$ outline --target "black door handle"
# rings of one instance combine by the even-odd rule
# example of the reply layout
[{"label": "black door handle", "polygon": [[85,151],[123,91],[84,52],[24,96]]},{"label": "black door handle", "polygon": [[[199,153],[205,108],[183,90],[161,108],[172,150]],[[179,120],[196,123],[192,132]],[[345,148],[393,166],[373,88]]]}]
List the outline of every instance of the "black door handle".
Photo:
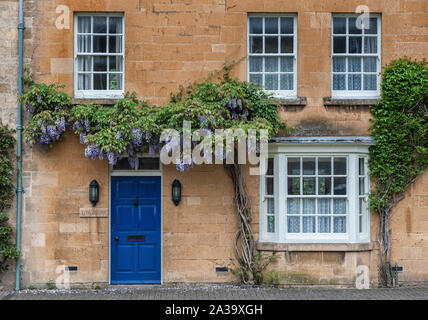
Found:
[{"label": "black door handle", "polygon": [[119,239],[119,237],[116,236],[115,239],[117,242]]},{"label": "black door handle", "polygon": [[135,197],[134,202],[135,207],[138,207],[139,201],[138,202],[138,197]]}]

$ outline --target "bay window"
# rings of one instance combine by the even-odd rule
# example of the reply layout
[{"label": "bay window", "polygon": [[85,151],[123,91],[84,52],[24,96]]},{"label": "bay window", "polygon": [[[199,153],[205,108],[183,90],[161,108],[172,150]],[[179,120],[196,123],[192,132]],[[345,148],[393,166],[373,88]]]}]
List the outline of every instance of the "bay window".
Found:
[{"label": "bay window", "polygon": [[336,146],[332,145],[312,144],[307,145],[287,143],[270,144],[269,151],[268,169],[266,175],[261,177],[260,229],[260,242],[297,243],[353,243],[369,241],[369,213],[367,199],[369,190],[368,167],[368,145],[355,146],[354,144]]}]

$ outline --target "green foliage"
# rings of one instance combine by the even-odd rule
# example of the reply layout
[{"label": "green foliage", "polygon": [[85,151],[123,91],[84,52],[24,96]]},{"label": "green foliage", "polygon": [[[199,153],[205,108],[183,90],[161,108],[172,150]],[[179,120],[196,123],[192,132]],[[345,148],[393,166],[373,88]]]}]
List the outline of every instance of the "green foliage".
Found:
[{"label": "green foliage", "polygon": [[419,175],[423,173],[428,163],[428,116],[427,112],[428,90],[428,69],[425,61],[418,62],[406,58],[393,61],[384,71],[382,85],[382,101],[370,108],[374,118],[372,122],[372,135],[378,144],[370,148],[371,155],[370,166],[371,178],[377,183],[370,197],[371,207],[377,212],[389,211],[401,197],[408,185],[412,183]]},{"label": "green foliage", "polygon": [[46,288],[49,290],[53,290],[56,289],[56,285],[54,281],[51,279],[50,278],[46,284]]},{"label": "green foliage", "polygon": [[14,196],[14,186],[12,181],[13,169],[13,165],[10,158],[10,154],[13,148],[15,141],[12,135],[13,131],[4,126],[0,125],[0,273],[6,271],[8,267],[6,263],[8,259],[17,259],[19,256],[19,252],[16,247],[11,244],[11,242],[13,231],[8,222],[9,218],[3,211],[10,206],[10,203]]},{"label": "green foliage", "polygon": [[[254,255],[254,259],[251,266],[251,270],[246,269],[242,266],[235,268],[230,268],[232,274],[239,276],[241,279],[245,278],[252,277],[255,285],[260,285],[265,283],[265,277],[269,275],[265,271],[269,264],[276,261],[276,252],[272,252],[272,254],[268,254],[259,252]],[[242,273],[246,273],[245,275]]]}]

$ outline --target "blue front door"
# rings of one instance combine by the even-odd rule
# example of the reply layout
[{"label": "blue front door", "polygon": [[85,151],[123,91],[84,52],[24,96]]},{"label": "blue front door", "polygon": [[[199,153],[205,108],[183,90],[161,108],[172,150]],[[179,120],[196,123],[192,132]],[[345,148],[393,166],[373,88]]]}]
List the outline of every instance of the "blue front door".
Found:
[{"label": "blue front door", "polygon": [[161,177],[111,177],[111,284],[161,283]]}]

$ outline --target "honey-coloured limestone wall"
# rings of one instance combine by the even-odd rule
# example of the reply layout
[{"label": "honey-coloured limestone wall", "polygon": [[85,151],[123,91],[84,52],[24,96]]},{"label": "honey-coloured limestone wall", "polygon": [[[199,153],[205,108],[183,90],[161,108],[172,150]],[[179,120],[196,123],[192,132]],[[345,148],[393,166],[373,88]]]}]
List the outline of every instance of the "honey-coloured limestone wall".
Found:
[{"label": "honey-coloured limestone wall", "polygon": [[[66,86],[65,91],[73,97],[73,12],[123,12],[125,19],[125,89],[154,104],[164,104],[179,87],[205,78],[210,72],[219,69],[225,61],[245,57],[247,50],[247,13],[296,13],[298,29],[298,97],[306,97],[306,106],[280,107],[280,118],[297,129],[294,134],[303,136],[369,135],[370,113],[367,106],[326,106],[323,99],[331,95],[331,13],[353,13],[361,1],[353,0],[298,1],[268,0],[115,0],[27,0],[25,4],[26,29],[24,33],[25,65],[37,82],[58,82]],[[101,197],[98,206],[108,208],[109,182],[107,161],[91,160],[84,158],[84,147],[70,134],[48,152],[24,144],[24,198],[22,240],[22,284],[44,286],[48,281],[57,279],[56,268],[61,265],[78,266],[78,272],[70,272],[71,283],[90,285],[94,282],[108,282],[109,248],[108,218],[79,218],[79,208],[89,207],[88,186],[93,178],[100,183]],[[231,182],[221,166],[198,166],[187,173],[180,173],[172,166],[164,166],[163,174],[163,282],[182,281],[224,282],[237,280],[236,276],[215,274],[215,266],[230,266],[234,260],[233,239],[236,223]],[[408,191],[406,198],[394,209],[392,225],[393,245],[392,260],[404,266],[403,281],[427,281],[427,202],[428,176],[426,172]],[[377,250],[357,251],[329,251],[319,248],[311,251],[278,252],[278,261],[269,266],[284,273],[285,281],[300,283],[354,284],[357,265],[369,264],[371,280],[376,283]],[[403,56],[420,59],[427,57],[428,47],[427,4],[426,0],[369,0],[365,2],[371,12],[382,14],[382,65]],[[17,1],[1,1],[0,48],[9,58],[0,61],[0,114],[3,121],[13,126],[16,121],[16,82],[13,77],[17,65],[16,50],[17,33],[11,29],[16,23]],[[258,238],[258,208],[259,178],[248,176],[247,185],[253,207],[253,228]],[[183,183],[183,200],[177,208],[170,199],[170,184],[176,177]],[[57,30],[55,23],[58,16],[55,9],[61,5],[70,8],[70,27]],[[233,75],[246,79],[246,60],[234,67]],[[376,216],[372,215],[372,242],[376,240]]]}]

